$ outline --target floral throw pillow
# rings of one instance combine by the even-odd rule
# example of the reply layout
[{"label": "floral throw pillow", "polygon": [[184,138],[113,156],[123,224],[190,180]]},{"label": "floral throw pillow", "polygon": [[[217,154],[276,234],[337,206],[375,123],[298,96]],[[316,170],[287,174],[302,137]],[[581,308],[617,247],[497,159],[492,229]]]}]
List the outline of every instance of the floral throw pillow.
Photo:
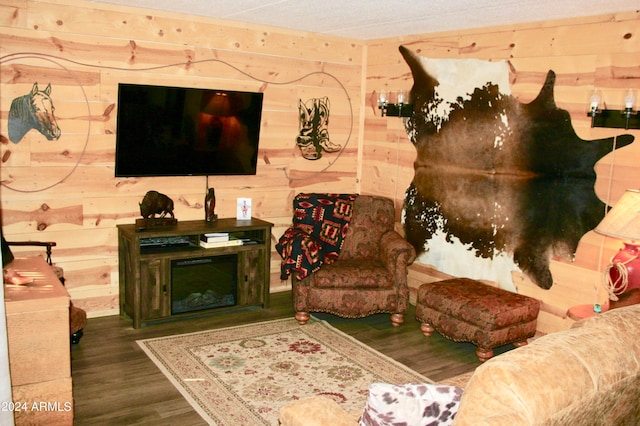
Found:
[{"label": "floral throw pillow", "polygon": [[369,388],[369,395],[364,411],[359,420],[360,426],[386,426],[409,425],[415,426],[448,425],[452,424],[458,409],[463,389],[458,387],[432,384],[411,384],[395,385],[383,383],[373,383]]}]

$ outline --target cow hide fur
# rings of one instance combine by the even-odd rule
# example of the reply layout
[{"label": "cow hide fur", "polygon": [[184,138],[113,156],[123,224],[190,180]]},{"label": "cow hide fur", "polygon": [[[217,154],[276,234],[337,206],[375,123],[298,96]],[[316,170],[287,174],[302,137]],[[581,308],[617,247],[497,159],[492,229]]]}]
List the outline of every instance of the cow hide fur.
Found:
[{"label": "cow hide fur", "polygon": [[494,279],[503,287],[512,286],[510,272],[487,272],[500,264],[519,268],[541,288],[549,289],[554,281],[548,266],[552,256],[572,259],[582,236],[597,225],[605,214],[605,205],[595,194],[595,163],[614,149],[633,143],[633,135],[622,135],[615,139],[583,140],[576,135],[568,112],[557,107],[554,100],[555,73],[550,70],[537,97],[530,103],[520,103],[510,93],[508,63],[476,60],[440,60],[423,58],[401,45],[400,50],[411,70],[414,82],[410,95],[415,114],[406,122],[407,132],[417,151],[414,179],[406,192],[404,203],[404,222],[407,238],[421,255],[419,261],[434,265],[444,272],[483,279]]}]

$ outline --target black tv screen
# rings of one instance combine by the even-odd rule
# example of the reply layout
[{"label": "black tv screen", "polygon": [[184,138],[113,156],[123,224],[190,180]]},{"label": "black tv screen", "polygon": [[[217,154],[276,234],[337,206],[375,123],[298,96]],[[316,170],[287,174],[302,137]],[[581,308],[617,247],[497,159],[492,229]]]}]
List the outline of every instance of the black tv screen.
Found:
[{"label": "black tv screen", "polygon": [[248,175],[256,174],[263,93],[129,84],[119,84],[116,141],[115,177],[166,176]]}]

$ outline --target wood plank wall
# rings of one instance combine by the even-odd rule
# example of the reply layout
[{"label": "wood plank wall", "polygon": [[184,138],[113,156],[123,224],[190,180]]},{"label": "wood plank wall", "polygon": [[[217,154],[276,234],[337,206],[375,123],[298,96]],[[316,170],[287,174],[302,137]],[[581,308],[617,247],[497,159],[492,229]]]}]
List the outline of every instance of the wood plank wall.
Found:
[{"label": "wood plank wall", "polygon": [[[206,177],[150,178],[114,178],[117,84],[122,82],[265,92],[257,176],[240,177],[209,177],[208,184],[216,189],[218,216],[235,218],[237,197],[253,198],[253,216],[275,223],[272,239],[279,237],[291,220],[291,200],[298,191],[358,192],[360,115],[364,43],[351,40],[201,18],[73,0],[32,1],[28,0],[0,0],[0,146],[2,151],[0,196],[3,230],[8,240],[55,240],[54,260],[64,268],[68,288],[75,304],[88,310],[91,316],[118,313],[117,224],[132,223],[140,216],[138,203],[148,190],[156,189],[174,199],[177,220],[204,219],[203,203],[207,184]],[[8,111],[13,99],[29,92],[36,81],[42,89],[51,83],[56,116],[63,135],[58,141],[48,141],[34,129],[18,145],[9,141],[7,130]],[[327,95],[331,102],[329,130],[331,140],[345,148],[338,154],[328,154],[316,162],[303,159],[294,141],[298,133],[298,101]],[[272,249],[271,290],[288,287],[279,278],[279,255]],[[35,254],[32,248],[22,254]]]},{"label": "wood plank wall", "polygon": [[[103,4],[77,0],[0,0],[0,169],[3,230],[10,240],[56,240],[54,260],[64,267],[73,300],[94,316],[117,312],[118,286],[116,224],[133,222],[139,215],[138,203],[147,191],[154,188],[174,198],[178,220],[201,219],[206,183],[205,177],[115,179],[113,175],[118,82],[261,91],[265,93],[258,172],[255,177],[209,177],[209,185],[216,188],[219,216],[235,216],[235,198],[252,197],[255,216],[275,223],[272,241],[280,236],[290,221],[292,197],[302,191],[362,192],[393,197],[397,204],[399,230],[403,192],[413,178],[414,149],[407,139],[400,119],[380,117],[372,98],[373,90],[409,89],[412,83],[410,72],[397,51],[402,43],[426,56],[445,58],[509,59],[513,68],[513,94],[526,103],[538,92],[548,68],[558,73],[555,95],[559,106],[570,111],[578,136],[589,140],[623,133],[608,129],[591,129],[585,114],[587,99],[593,87],[601,88],[610,104],[629,88],[640,89],[640,41],[638,12],[538,23],[376,40],[367,42]],[[577,303],[594,303],[601,270],[620,244],[590,233],[583,238],[573,263],[557,259],[551,263],[556,283],[550,291],[542,291],[516,271],[513,278],[519,291],[545,301],[539,328],[545,332],[567,327],[566,308]],[[64,133],[59,141],[48,141],[33,130],[17,146],[7,139],[7,118],[11,100],[28,92],[34,83],[51,84],[58,122]],[[298,100],[323,96],[331,97],[330,133],[332,141],[346,147],[339,155],[328,155],[317,161],[304,160],[294,143],[298,130]],[[637,176],[640,145],[636,143],[598,162],[597,194],[613,203],[627,187],[640,187]],[[443,278],[443,273],[416,263],[409,279],[414,290],[423,282]],[[279,256],[272,250],[271,291],[289,288],[279,277]]]},{"label": "wood plank wall", "polygon": [[[636,142],[602,159],[596,166],[597,173],[596,192],[603,202],[615,203],[626,188],[640,188],[640,131],[592,128],[586,114],[588,100],[594,87],[601,89],[609,108],[621,108],[627,89],[635,89],[637,97],[640,93],[640,13],[634,12],[531,24],[496,27],[371,41],[367,45],[364,131],[362,192],[380,193],[395,198],[400,213],[404,192],[414,175],[415,150],[403,132],[401,119],[395,118],[381,118],[374,105],[373,91],[409,90],[413,82],[409,69],[398,52],[398,46],[404,45],[426,57],[439,58],[475,58],[489,60],[508,60],[512,68],[512,92],[522,102],[530,102],[537,94],[549,69],[556,71],[555,99],[558,106],[569,111],[575,131],[582,139],[599,139],[629,133],[635,136]],[[520,292],[543,300],[543,310],[539,318],[540,331],[548,332],[569,327],[573,323],[566,318],[567,307],[577,304],[590,304],[608,299],[600,286],[601,272],[622,243],[589,232],[582,238],[573,262],[560,259],[552,260],[553,287],[549,290],[541,290],[521,273],[513,271],[514,284]],[[442,279],[442,273],[420,264],[414,264],[410,278],[413,291],[423,282]]]}]

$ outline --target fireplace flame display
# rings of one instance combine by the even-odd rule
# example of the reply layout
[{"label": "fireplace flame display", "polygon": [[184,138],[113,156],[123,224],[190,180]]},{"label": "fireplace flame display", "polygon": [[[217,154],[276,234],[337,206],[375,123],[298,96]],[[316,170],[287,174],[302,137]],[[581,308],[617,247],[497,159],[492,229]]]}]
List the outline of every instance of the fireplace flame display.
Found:
[{"label": "fireplace flame display", "polygon": [[203,293],[193,292],[183,299],[182,300],[174,301],[172,305],[172,309],[174,313],[186,312],[205,309],[227,306],[231,306],[235,305],[235,298],[233,294],[225,294],[221,296],[217,295],[213,290],[209,289]]},{"label": "fireplace flame display", "polygon": [[182,313],[235,305],[237,294],[237,255],[222,255],[203,258],[185,259],[172,261],[172,282],[171,286],[172,304],[172,314]]}]

